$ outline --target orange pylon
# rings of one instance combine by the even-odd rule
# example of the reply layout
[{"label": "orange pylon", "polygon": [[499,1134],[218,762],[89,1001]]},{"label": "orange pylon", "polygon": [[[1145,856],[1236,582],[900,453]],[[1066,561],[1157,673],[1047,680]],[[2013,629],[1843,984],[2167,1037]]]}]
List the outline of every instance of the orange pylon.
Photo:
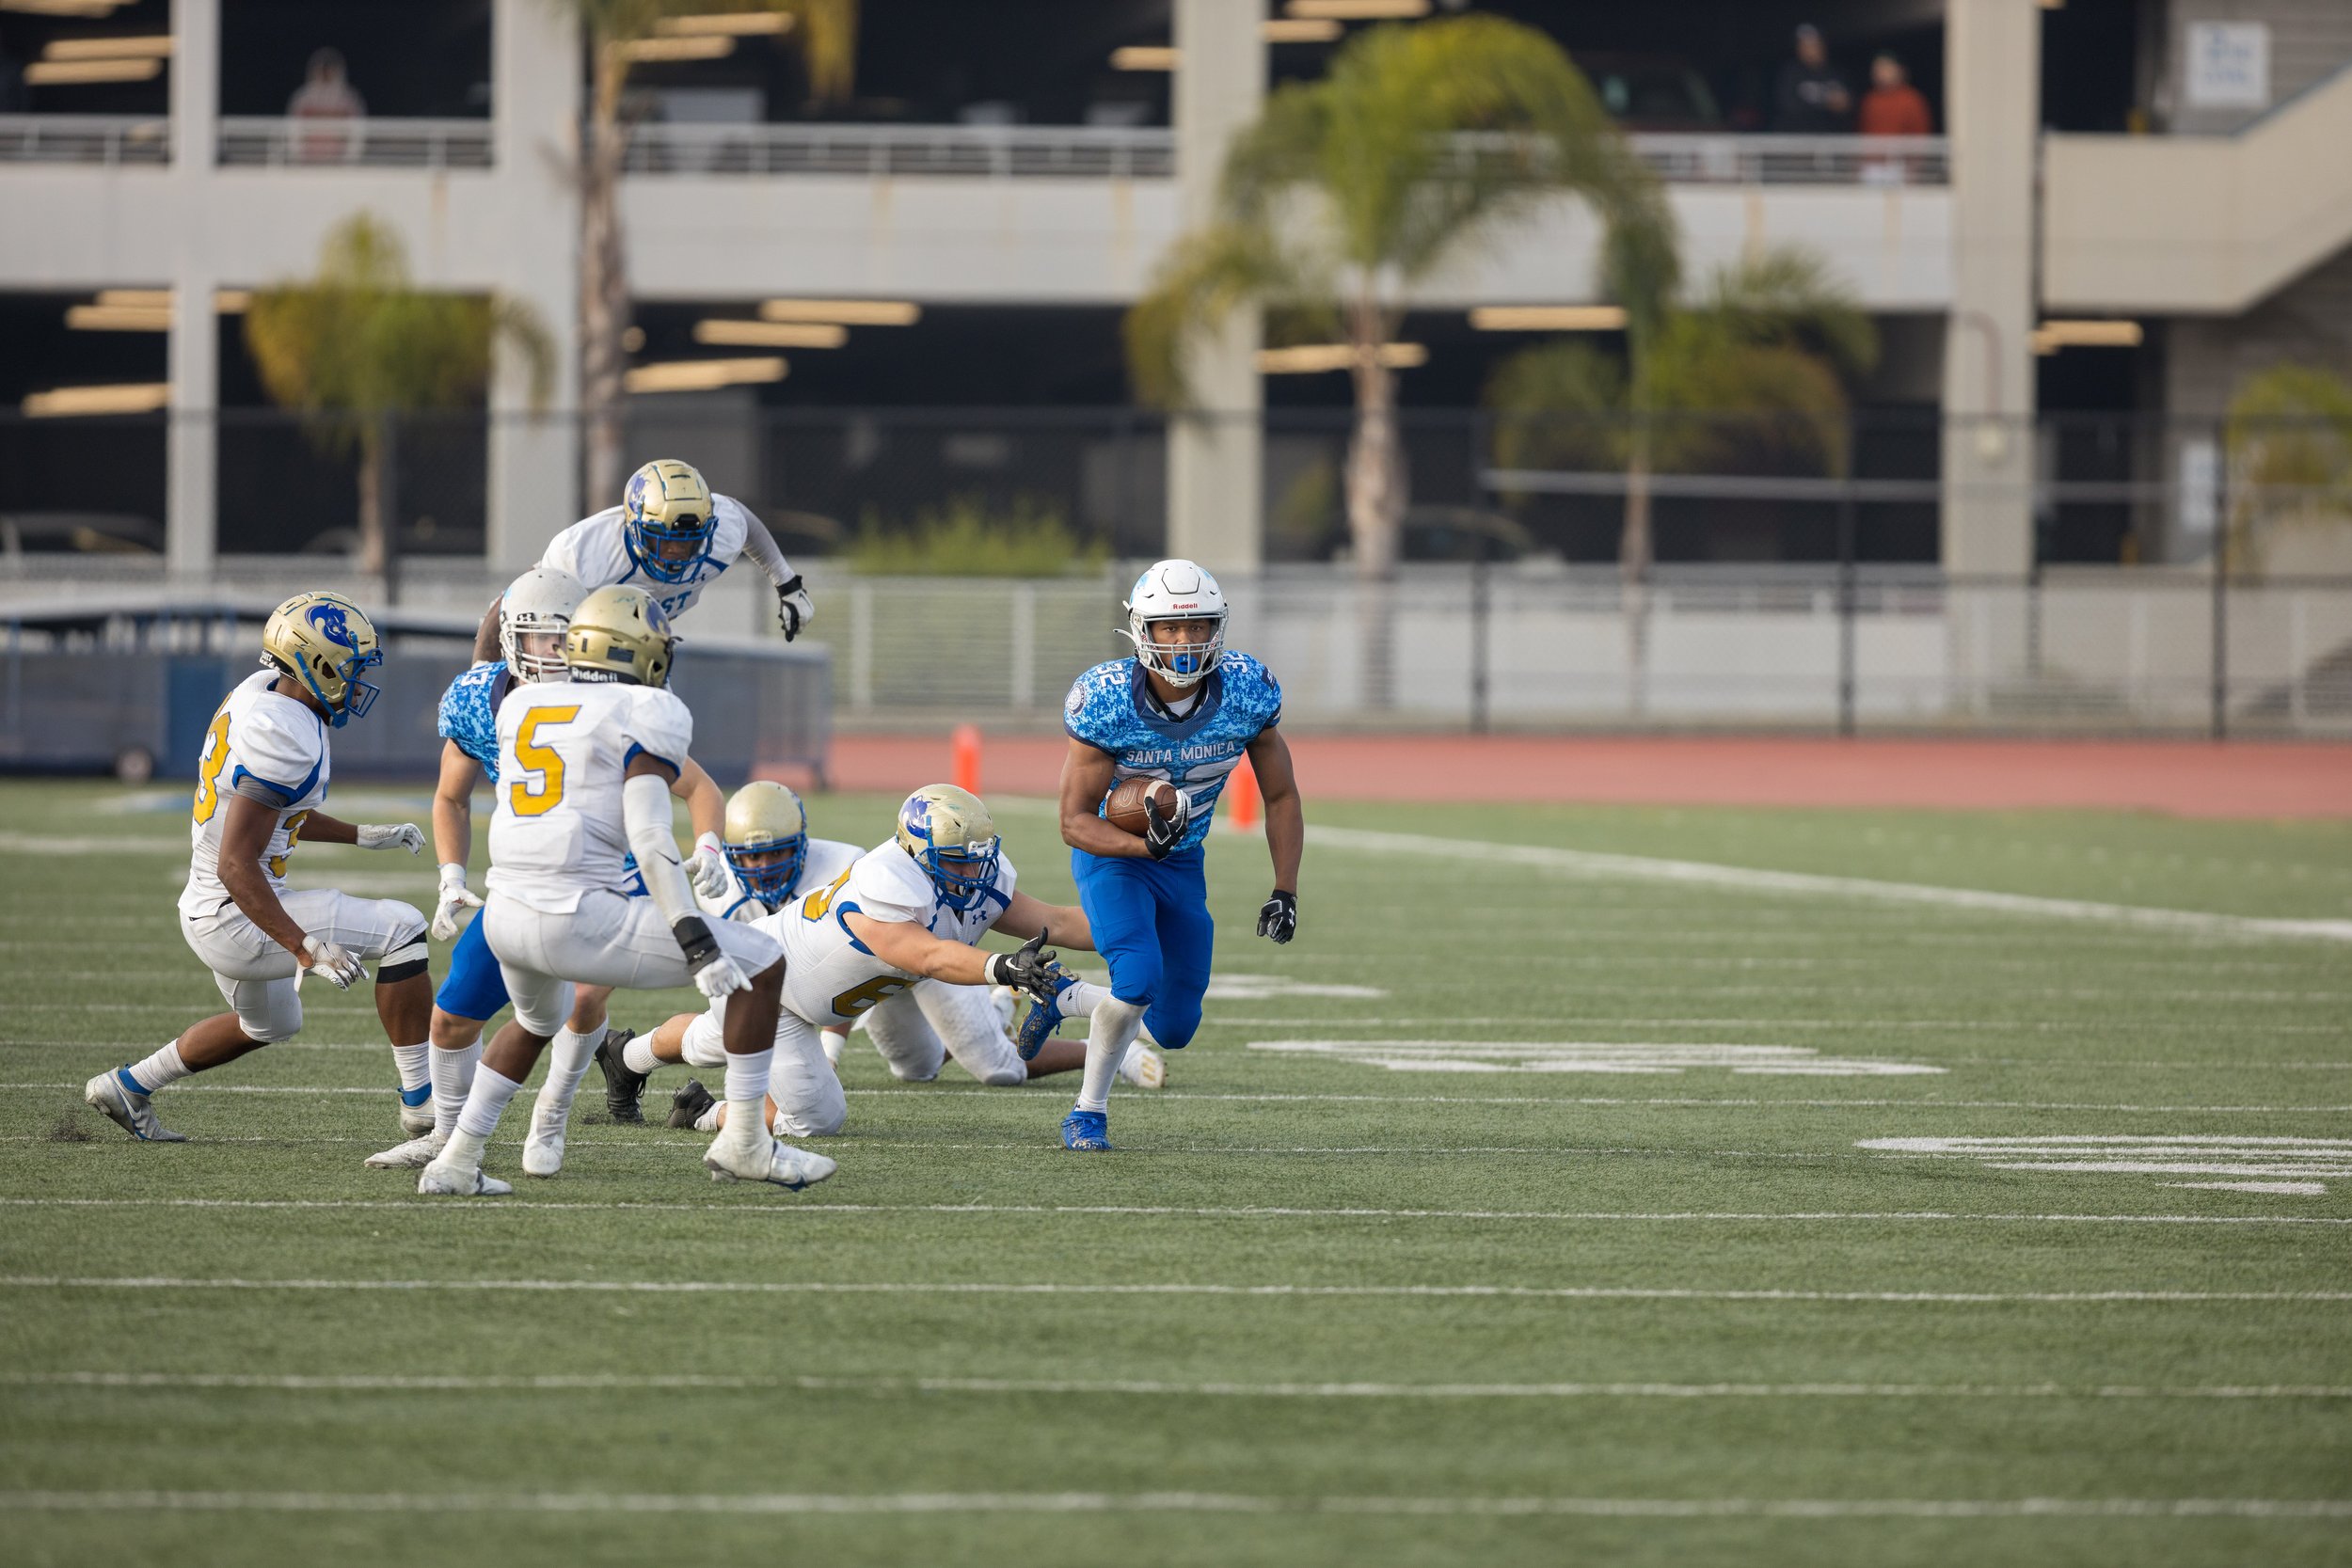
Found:
[{"label": "orange pylon", "polygon": [[965,723],[955,727],[951,738],[951,780],[956,785],[976,795],[980,793],[981,772],[981,733],[976,725]]},{"label": "orange pylon", "polygon": [[1246,832],[1260,831],[1263,816],[1263,797],[1249,759],[1245,754],[1229,779],[1226,794],[1232,804],[1229,819],[1232,831]]}]

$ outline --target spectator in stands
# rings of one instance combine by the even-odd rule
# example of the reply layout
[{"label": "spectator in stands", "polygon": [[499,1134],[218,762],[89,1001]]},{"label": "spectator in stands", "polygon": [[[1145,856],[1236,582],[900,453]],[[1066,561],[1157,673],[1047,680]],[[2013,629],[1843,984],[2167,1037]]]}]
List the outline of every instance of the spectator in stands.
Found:
[{"label": "spectator in stands", "polygon": [[[345,61],[340,52],[328,46],[315,51],[309,61],[307,80],[290,98],[287,114],[290,119],[312,121],[339,121],[363,118],[366,113],[364,99],[347,80]],[[310,161],[335,161],[349,155],[353,143],[347,134],[306,131],[294,141],[299,157]]]},{"label": "spectator in stands", "polygon": [[1773,129],[1779,133],[1820,135],[1843,131],[1852,97],[1845,82],[1829,61],[1820,29],[1807,23],[1796,28],[1794,57],[1783,65],[1777,83]]},{"label": "spectator in stands", "polygon": [[[1872,89],[1863,97],[1858,113],[1858,132],[1864,136],[1924,136],[1931,134],[1931,118],[1925,98],[1908,83],[1903,65],[1892,54],[1881,53],[1872,62]],[[1868,185],[1896,185],[1909,182],[1915,172],[1913,159],[1892,154],[1865,157],[1861,166],[1861,180]]]},{"label": "spectator in stands", "polygon": [[1860,135],[1914,136],[1932,135],[1931,112],[1923,96],[1908,82],[1905,69],[1895,55],[1883,52],[1876,56],[1871,67],[1872,89],[1862,98],[1858,114],[1858,128]]}]

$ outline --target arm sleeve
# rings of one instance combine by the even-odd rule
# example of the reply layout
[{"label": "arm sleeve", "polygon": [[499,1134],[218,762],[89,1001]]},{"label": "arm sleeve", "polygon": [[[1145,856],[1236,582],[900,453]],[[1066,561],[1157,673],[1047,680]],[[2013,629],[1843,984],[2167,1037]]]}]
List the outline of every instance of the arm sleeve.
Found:
[{"label": "arm sleeve", "polygon": [[671,797],[666,784],[648,774],[626,779],[623,789],[624,818],[628,840],[645,886],[667,924],[675,926],[677,921],[702,912],[681,863],[671,822]]},{"label": "arm sleeve", "polygon": [[775,586],[781,588],[796,575],[765,523],[739,502],[746,529],[742,553],[758,564]]}]

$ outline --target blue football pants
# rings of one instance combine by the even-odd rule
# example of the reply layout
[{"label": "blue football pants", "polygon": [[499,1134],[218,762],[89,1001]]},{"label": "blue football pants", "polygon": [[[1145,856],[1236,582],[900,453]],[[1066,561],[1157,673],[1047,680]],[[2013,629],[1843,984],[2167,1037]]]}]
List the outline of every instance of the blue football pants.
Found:
[{"label": "blue football pants", "polygon": [[1145,1007],[1143,1023],[1158,1045],[1173,1051],[1187,1045],[1199,1027],[1213,958],[1214,923],[1207,907],[1204,851],[1197,846],[1156,863],[1146,858],[1103,858],[1073,848],[1071,867],[1097,949],[1110,966],[1112,993],[1121,1001]]}]

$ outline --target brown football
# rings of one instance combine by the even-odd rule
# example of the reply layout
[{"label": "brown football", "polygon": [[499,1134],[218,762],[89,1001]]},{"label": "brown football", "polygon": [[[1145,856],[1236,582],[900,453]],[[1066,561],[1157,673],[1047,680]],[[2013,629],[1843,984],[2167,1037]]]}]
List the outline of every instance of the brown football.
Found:
[{"label": "brown football", "polygon": [[1164,815],[1173,811],[1176,805],[1176,789],[1165,780],[1137,776],[1121,781],[1107,797],[1103,816],[1110,825],[1140,837],[1146,832],[1149,822],[1145,801],[1148,797],[1157,799]]}]

